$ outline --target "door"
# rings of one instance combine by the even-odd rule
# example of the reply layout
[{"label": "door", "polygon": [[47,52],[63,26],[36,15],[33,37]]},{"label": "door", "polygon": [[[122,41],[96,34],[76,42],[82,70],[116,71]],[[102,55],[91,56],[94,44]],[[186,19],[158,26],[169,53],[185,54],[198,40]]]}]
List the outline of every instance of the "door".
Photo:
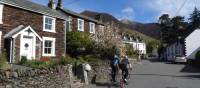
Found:
[{"label": "door", "polygon": [[21,44],[23,45],[21,45],[22,51],[21,56],[23,56],[27,58],[29,60],[35,59],[34,58],[33,53],[34,49],[33,51],[33,45],[34,41],[33,43],[33,37],[25,36],[23,36]]}]

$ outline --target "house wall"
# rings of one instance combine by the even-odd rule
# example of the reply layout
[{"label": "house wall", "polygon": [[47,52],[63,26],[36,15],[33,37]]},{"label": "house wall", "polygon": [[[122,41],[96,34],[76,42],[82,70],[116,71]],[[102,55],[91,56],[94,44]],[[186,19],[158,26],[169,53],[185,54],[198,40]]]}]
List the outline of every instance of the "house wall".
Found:
[{"label": "house wall", "polygon": [[[41,37],[51,37],[56,38],[55,49],[55,51],[56,57],[60,58],[64,53],[64,27],[64,20],[58,19],[56,19],[56,33],[47,32],[43,31],[43,15],[41,14],[39,14],[25,10],[20,9],[15,7],[4,5],[3,12],[3,26],[1,25],[2,28],[0,29],[4,32],[3,33],[2,37],[3,36],[13,29],[20,25],[28,26],[30,25],[36,32]],[[16,43],[16,47],[19,46],[19,43],[17,43],[18,41]],[[4,46],[3,43],[4,42],[3,40],[1,45]],[[20,51],[15,52],[17,53]]]},{"label": "house wall", "polygon": [[166,53],[167,51],[167,60],[171,60],[170,61],[175,59],[175,58],[177,55],[184,56],[184,47],[183,49],[184,45],[176,42],[177,43],[170,44],[172,45],[167,46]]},{"label": "house wall", "polygon": [[124,41],[124,43],[132,44],[134,49],[137,50],[139,50],[140,54],[146,54],[146,44],[144,43],[138,43],[134,42]]},{"label": "house wall", "polygon": [[[94,22],[84,19],[83,18],[84,22],[84,32],[89,33],[90,33],[90,22],[94,23],[95,25],[95,33],[97,29],[98,31],[99,27],[100,24],[98,24]],[[71,23],[71,27],[72,31],[78,31],[78,19],[83,19],[76,16],[71,16],[71,21],[72,19]]]},{"label": "house wall", "polygon": [[198,50],[199,52],[200,48],[200,29],[196,29],[196,30],[192,32],[189,36],[185,38],[185,42],[186,52],[186,58],[191,59],[195,59],[195,56]]}]

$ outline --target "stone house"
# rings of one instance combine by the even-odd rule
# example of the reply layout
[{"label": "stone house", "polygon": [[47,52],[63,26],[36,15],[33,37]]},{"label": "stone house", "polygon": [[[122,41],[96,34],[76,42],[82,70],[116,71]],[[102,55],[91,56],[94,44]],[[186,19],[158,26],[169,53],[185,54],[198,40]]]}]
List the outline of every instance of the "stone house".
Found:
[{"label": "stone house", "polygon": [[[104,27],[104,24],[99,20],[102,18],[98,17],[98,16],[97,14],[96,19],[91,18],[84,15],[82,15],[78,13],[71,11],[65,8],[63,8],[62,1],[63,0],[58,0],[58,3],[56,8],[57,10],[58,11],[65,15],[66,17],[67,15],[67,24],[66,22],[67,31],[77,31],[84,32],[92,34],[95,34],[96,31],[94,31]],[[54,4],[54,0],[50,0],[50,3]]]},{"label": "stone house", "polygon": [[[95,28],[96,28],[95,24],[100,22],[84,16],[79,16],[79,14],[75,13],[68,13],[71,11],[67,11],[63,9],[56,9],[55,7],[54,0],[49,0],[49,2],[48,6],[45,6],[31,2],[30,0],[0,0],[0,52],[5,51],[7,54],[10,63],[13,63],[17,61],[20,61],[22,57],[25,57],[30,60],[34,59],[38,59],[46,57],[51,58],[60,58],[65,55],[65,50],[66,52],[65,45],[65,34],[67,30],[71,31],[76,29],[80,31],[86,31],[90,33],[95,33]],[[57,7],[61,7],[59,2]],[[79,20],[71,19],[69,18],[75,18]],[[84,20],[86,20],[85,24]],[[58,1],[61,2],[61,0]]]}]

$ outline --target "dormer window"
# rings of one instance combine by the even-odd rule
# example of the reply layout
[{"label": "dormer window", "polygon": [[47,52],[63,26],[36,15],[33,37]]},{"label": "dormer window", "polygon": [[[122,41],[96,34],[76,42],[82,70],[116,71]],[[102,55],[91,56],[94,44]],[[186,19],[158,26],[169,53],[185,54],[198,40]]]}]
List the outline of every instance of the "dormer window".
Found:
[{"label": "dormer window", "polygon": [[55,32],[55,20],[57,19],[50,17],[44,16],[43,19],[43,31],[51,32]]},{"label": "dormer window", "polygon": [[84,31],[84,20],[82,19],[78,19],[78,31]]}]

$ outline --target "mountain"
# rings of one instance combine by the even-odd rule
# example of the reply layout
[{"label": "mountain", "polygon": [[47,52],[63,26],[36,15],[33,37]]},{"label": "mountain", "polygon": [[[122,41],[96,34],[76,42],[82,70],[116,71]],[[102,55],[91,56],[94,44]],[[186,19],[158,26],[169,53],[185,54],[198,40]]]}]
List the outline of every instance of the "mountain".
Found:
[{"label": "mountain", "polygon": [[96,19],[100,20],[97,18],[100,16],[102,22],[105,23],[114,23],[120,26],[118,27],[124,31],[125,30],[137,35],[137,34],[146,38],[147,37],[148,37],[158,40],[160,39],[160,31],[161,33],[159,25],[156,23],[147,23],[145,24],[137,22],[131,21],[127,19],[122,19],[120,22],[118,19],[111,15],[107,13],[101,13],[99,12],[87,11],[88,10],[84,11],[80,14]]}]

